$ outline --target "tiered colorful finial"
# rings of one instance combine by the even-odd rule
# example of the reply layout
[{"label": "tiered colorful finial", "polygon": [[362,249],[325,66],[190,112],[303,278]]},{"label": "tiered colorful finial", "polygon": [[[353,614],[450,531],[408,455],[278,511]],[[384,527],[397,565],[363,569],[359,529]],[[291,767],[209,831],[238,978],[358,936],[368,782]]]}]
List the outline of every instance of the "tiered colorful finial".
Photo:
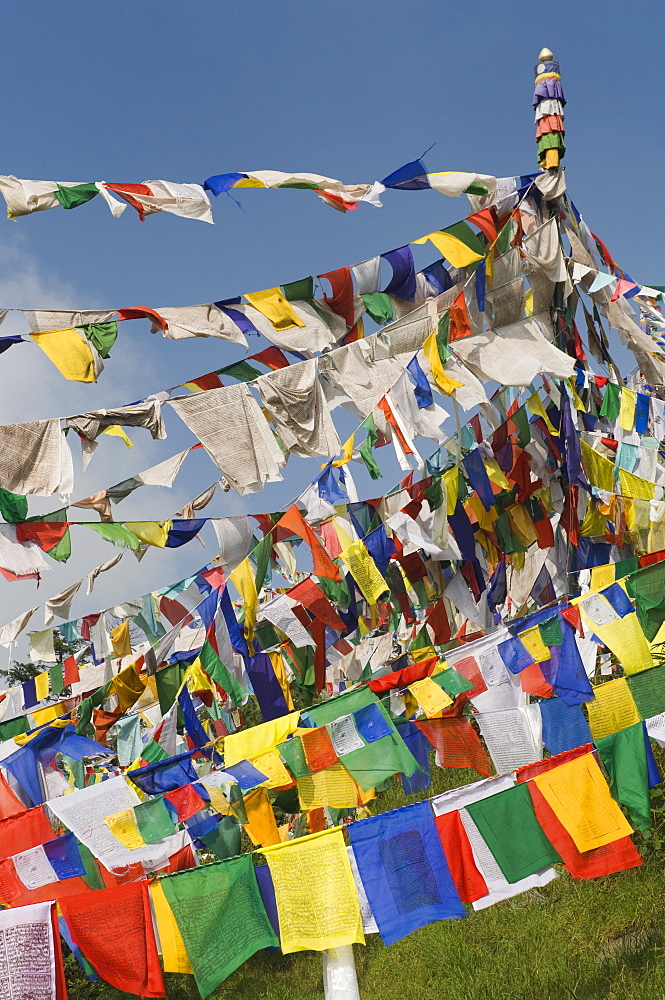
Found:
[{"label": "tiered colorful finial", "polygon": [[535,118],[538,161],[543,169],[558,168],[565,153],[564,107],[566,102],[561,82],[559,67],[551,50],[544,48],[540,52],[538,64],[534,69],[536,75],[533,102],[535,110]]}]

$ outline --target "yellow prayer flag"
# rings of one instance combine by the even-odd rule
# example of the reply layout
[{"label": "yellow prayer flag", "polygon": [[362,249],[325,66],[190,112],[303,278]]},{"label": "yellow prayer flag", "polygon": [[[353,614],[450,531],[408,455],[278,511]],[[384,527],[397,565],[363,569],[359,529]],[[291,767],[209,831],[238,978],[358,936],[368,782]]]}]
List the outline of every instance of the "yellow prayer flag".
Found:
[{"label": "yellow prayer flag", "polygon": [[447,496],[447,512],[448,516],[453,515],[457,504],[458,497],[459,463],[443,473],[442,478],[446,488]]},{"label": "yellow prayer flag", "polygon": [[128,619],[127,621],[123,622],[109,632],[113,648],[113,654],[116,658],[131,655],[132,651],[130,636],[130,623]]},{"label": "yellow prayer flag", "polygon": [[591,568],[591,575],[590,588],[592,592],[599,590],[612,584],[615,580],[615,564],[611,563]]},{"label": "yellow prayer flag", "polygon": [[[580,537],[592,537],[605,534],[607,530],[607,519],[593,502],[589,500],[587,510],[583,521],[580,527]],[[592,570],[592,580],[593,578],[593,568]],[[593,585],[591,589],[596,589]]]},{"label": "yellow prayer flag", "polygon": [[182,936],[164,893],[163,887],[159,881],[154,880],[149,885],[162,953],[163,967],[164,972],[175,973],[187,973],[192,974],[193,971],[188,957]]},{"label": "yellow prayer flag", "polygon": [[585,852],[611,843],[632,833],[632,829],[612,795],[593,754],[588,753],[537,776],[533,779],[537,787],[573,840],[579,852]]},{"label": "yellow prayer flag", "polygon": [[113,836],[128,849],[133,850],[145,846],[145,842],[140,833],[136,821],[133,808],[129,808],[116,814],[103,818]]},{"label": "yellow prayer flag", "polygon": [[422,347],[423,353],[430,366],[433,379],[440,390],[449,396],[456,388],[462,387],[462,383],[452,378],[446,374],[444,366],[441,360],[436,335],[436,330],[433,330],[426,339]]},{"label": "yellow prayer flag", "polygon": [[655,500],[655,483],[641,478],[631,473],[624,469],[619,469],[618,472],[620,493],[625,497],[629,497],[644,500]]},{"label": "yellow prayer flag", "polygon": [[358,786],[351,775],[341,762],[326,769],[301,778],[297,779],[298,794],[301,810],[306,811],[327,806],[333,808],[355,808],[358,804]]},{"label": "yellow prayer flag", "polygon": [[35,678],[35,695],[38,703],[40,702],[49,696],[49,671],[47,670],[38,674]]},{"label": "yellow prayer flag", "polygon": [[541,637],[539,628],[536,626],[519,633],[519,639],[533,658],[534,662],[539,663],[547,660],[551,658],[551,653],[549,648],[544,643]]},{"label": "yellow prayer flag", "polygon": [[[332,524],[336,534],[339,543],[342,549],[345,549],[353,543],[355,539],[347,530],[342,516],[335,516],[332,520]],[[342,511],[345,516],[346,513],[346,506],[337,508]]]},{"label": "yellow prayer flag", "polygon": [[31,711],[30,714],[34,722],[34,726],[38,727],[55,720],[63,713],[63,706],[59,703],[35,711]]},{"label": "yellow prayer flag", "polygon": [[595,594],[588,595],[577,602],[581,612],[585,628],[592,632],[617,656],[626,674],[630,674],[653,667],[653,660],[648,643],[635,612],[630,612],[621,618],[601,591]]},{"label": "yellow prayer flag", "polygon": [[284,954],[305,950],[321,951],[355,943],[365,943],[357,891],[346,848],[342,831],[334,829],[270,847],[265,852],[274,886],[279,921],[281,949]]},{"label": "yellow prayer flag", "polygon": [[271,788],[276,788],[293,785],[293,777],[283,763],[277,750],[273,749],[265,752],[255,757],[251,758],[250,763],[268,779],[264,784],[264,787]]},{"label": "yellow prayer flag", "polygon": [[388,591],[388,586],[384,578],[379,571],[372,557],[363,542],[359,540],[354,542],[341,552],[340,556],[356,582],[361,592],[370,605],[375,604],[382,595]]},{"label": "yellow prayer flag", "polygon": [[594,740],[599,739],[612,734],[633,725],[641,720],[638,710],[625,677],[603,683],[594,688],[595,699],[586,703],[591,731]]},{"label": "yellow prayer flag", "polygon": [[246,293],[244,296],[246,300],[272,323],[276,330],[284,330],[296,327],[304,327],[305,323],[294,310],[279,288],[277,287],[253,293]]},{"label": "yellow prayer flag", "polygon": [[613,462],[593,449],[586,441],[580,441],[581,451],[584,467],[590,484],[611,494],[614,489],[614,477],[615,467]]},{"label": "yellow prayer flag", "polygon": [[34,342],[38,345],[66,379],[87,383],[96,382],[96,377],[94,357],[88,341],[82,333],[73,328],[29,334]]},{"label": "yellow prayer flag", "polygon": [[146,544],[164,548],[173,522],[167,519],[166,521],[148,521],[124,522],[124,526]]},{"label": "yellow prayer flag", "polygon": [[139,675],[135,664],[132,664],[118,673],[113,680],[112,692],[118,697],[119,707],[125,712],[134,705],[144,691],[146,684],[147,677],[143,677]]},{"label": "yellow prayer flag", "polygon": [[512,485],[507,478],[499,466],[497,460],[493,458],[492,459],[484,458],[483,463],[487,472],[489,480],[504,489],[511,489]]},{"label": "yellow prayer flag", "polygon": [[[345,442],[341,450],[341,457],[332,462],[332,466],[336,468],[340,467],[348,463],[352,459],[354,447],[355,434],[354,432]],[[321,467],[324,468],[326,463],[323,463]]]},{"label": "yellow prayer flag", "polygon": [[266,847],[280,842],[280,837],[272,806],[269,800],[266,788],[260,787],[247,794],[243,800],[248,821],[244,828],[255,846],[262,846]]},{"label": "yellow prayer flag", "polygon": [[115,436],[121,439],[127,447],[131,448],[135,447],[133,443],[121,426],[117,425],[110,425],[101,432],[111,436]]},{"label": "yellow prayer flag", "polygon": [[463,268],[475,261],[482,260],[482,256],[469,248],[463,241],[448,233],[441,231],[436,231],[412,242],[416,244],[423,244],[430,240],[444,258],[445,257],[455,268]]},{"label": "yellow prayer flag", "polygon": [[529,317],[533,315],[534,305],[533,293],[533,289],[529,288],[525,294],[524,304],[526,316]]},{"label": "yellow prayer flag", "polygon": [[247,641],[251,642],[254,636],[254,627],[256,620],[258,596],[256,588],[254,570],[248,557],[243,560],[229,576],[229,580],[233,583],[242,598],[245,610],[244,631]]},{"label": "yellow prayer flag", "polygon": [[280,718],[257,725],[249,729],[231,734],[224,738],[224,764],[229,766],[236,764],[240,761],[254,757],[265,751],[275,748],[280,743],[285,742],[288,737],[295,732],[298,727],[300,712],[296,711]]},{"label": "yellow prayer flag", "polygon": [[283,655],[280,650],[275,650],[268,653],[274,672],[285,698],[287,709],[293,712],[294,706]]},{"label": "yellow prayer flag", "polygon": [[636,399],[637,395],[636,392],[622,386],[620,394],[620,402],[619,423],[621,428],[627,431],[633,431],[635,422]]},{"label": "yellow prayer flag", "polygon": [[527,399],[526,404],[529,409],[534,415],[542,417],[548,429],[554,434],[558,434],[558,430],[552,424],[546,411],[542,400],[537,392]]},{"label": "yellow prayer flag", "polygon": [[452,704],[452,700],[444,690],[434,681],[429,677],[427,677],[408,685],[408,689],[414,696],[428,718],[433,717]]}]

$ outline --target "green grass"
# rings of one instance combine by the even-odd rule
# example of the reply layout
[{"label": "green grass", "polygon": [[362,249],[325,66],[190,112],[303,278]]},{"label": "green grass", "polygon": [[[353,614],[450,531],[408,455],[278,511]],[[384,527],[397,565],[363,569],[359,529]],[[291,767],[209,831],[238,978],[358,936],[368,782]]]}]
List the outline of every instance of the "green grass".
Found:
[{"label": "green grass", "polygon": [[[565,871],[551,884],[460,920],[431,924],[386,949],[377,934],[367,938],[367,946],[354,946],[362,1000],[638,1000],[661,1000],[665,995],[665,911],[665,870],[662,856],[656,855],[641,868],[591,881],[574,881]],[[211,995],[216,1000],[312,1000],[323,997],[320,955],[311,952],[287,956],[263,952],[247,962]],[[66,961],[71,1000],[115,1000],[128,996],[104,984],[88,984],[70,956]],[[192,976],[166,975],[166,989],[169,1000],[196,1000],[198,994]],[[476,772],[433,769],[434,786],[427,795],[478,779]],[[393,808],[406,802],[398,785],[381,795],[380,811]]]}]

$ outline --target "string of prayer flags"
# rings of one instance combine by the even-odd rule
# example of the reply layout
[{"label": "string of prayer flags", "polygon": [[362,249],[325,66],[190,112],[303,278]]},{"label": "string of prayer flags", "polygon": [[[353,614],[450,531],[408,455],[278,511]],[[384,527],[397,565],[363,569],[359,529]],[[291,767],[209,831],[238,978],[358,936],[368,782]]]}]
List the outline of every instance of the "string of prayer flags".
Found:
[{"label": "string of prayer flags", "polygon": [[420,802],[356,822],[349,827],[351,845],[363,885],[384,944],[390,945],[417,929],[438,920],[466,917],[466,913],[452,879],[428,802]]},{"label": "string of prayer flags", "polygon": [[244,962],[259,950],[277,945],[278,940],[271,927],[258,888],[251,855],[245,855],[162,879],[160,883],[179,930],[199,992],[203,1000]]},{"label": "string of prayer flags", "polygon": [[[354,879],[341,830],[333,829],[263,849],[273,881],[279,919],[280,941],[283,954],[306,950],[322,951],[356,943],[364,944],[362,921]],[[318,877],[312,881],[311,872],[316,871]]]}]

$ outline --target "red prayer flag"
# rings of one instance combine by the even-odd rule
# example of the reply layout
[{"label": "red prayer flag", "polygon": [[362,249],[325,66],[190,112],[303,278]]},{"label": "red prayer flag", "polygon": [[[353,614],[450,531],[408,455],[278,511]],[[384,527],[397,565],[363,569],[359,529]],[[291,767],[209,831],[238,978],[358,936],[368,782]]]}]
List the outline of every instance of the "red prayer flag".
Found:
[{"label": "red prayer flag", "polygon": [[470,842],[458,810],[435,817],[435,822],[453,881],[460,897],[463,902],[471,903],[487,895],[489,891],[482,874],[476,866]]},{"label": "red prayer flag", "polygon": [[196,813],[205,808],[206,803],[194,788],[192,784],[188,784],[165,793],[163,797],[174,806],[177,811],[179,821],[184,822],[190,818]]},{"label": "red prayer flag", "polygon": [[340,631],[345,629],[344,623],[337,613],[334,607],[316,582],[309,577],[290,588],[287,592],[288,596],[307,608],[312,614],[333,629]]},{"label": "red prayer flag", "polygon": [[126,320],[146,318],[150,320],[154,325],[163,330],[168,329],[168,321],[153,309],[146,307],[128,307],[117,310],[118,316],[120,320]]},{"label": "red prayer flag", "polygon": [[68,522],[57,522],[35,521],[16,524],[16,533],[17,541],[22,544],[33,542],[39,546],[43,551],[48,552],[52,549],[61,541],[68,529]]},{"label": "red prayer flag", "polygon": [[348,327],[353,327],[355,318],[354,309],[354,292],[352,276],[349,268],[345,267],[333,271],[318,275],[318,279],[327,279],[330,283],[332,290],[331,296],[324,293],[324,299],[332,311],[344,318]]},{"label": "red prayer flag", "polygon": [[339,759],[331,740],[326,727],[322,726],[301,734],[302,744],[308,767],[314,773],[335,765]]},{"label": "red prayer flag", "polygon": [[458,295],[449,309],[450,317],[450,324],[448,338],[449,343],[469,336],[472,332],[463,289]]},{"label": "red prayer flag", "polygon": [[[464,768],[470,767],[487,777],[492,773],[489,760],[478,735],[467,719],[449,717],[417,721],[416,724],[437,752],[437,764],[442,767]],[[459,669],[456,663],[454,669]]]},{"label": "red prayer flag", "polygon": [[104,187],[117,194],[137,211],[142,222],[145,220],[146,209],[144,205],[131,195],[141,195],[145,197],[154,197],[153,192],[147,185],[141,184],[131,184],[105,183]]},{"label": "red prayer flag", "polygon": [[496,214],[494,209],[489,208],[476,213],[466,218],[466,221],[474,225],[486,236],[490,243],[494,243],[498,236],[496,221]]},{"label": "red prayer flag", "polygon": [[405,687],[419,680],[425,679],[431,675],[438,661],[438,657],[431,657],[390,673],[369,681],[367,686],[375,693],[382,693],[392,690]]},{"label": "red prayer flag", "polygon": [[27,808],[15,794],[9,785],[3,774],[0,774],[0,819],[5,819],[26,812]]},{"label": "red prayer flag", "polygon": [[13,816],[0,820],[0,857],[6,858],[46,843],[54,838],[54,831],[41,804]]},{"label": "red prayer flag", "polygon": [[289,362],[283,352],[276,347],[272,346],[262,351],[250,356],[249,360],[255,360],[274,370],[289,367]]},{"label": "red prayer flag", "polygon": [[59,905],[69,927],[73,940],[81,949],[86,958],[104,980],[119,989],[146,998],[163,998],[165,991],[153,929],[147,882],[143,881],[119,886],[61,900]]},{"label": "red prayer flag", "polygon": [[337,581],[341,580],[339,569],[331,560],[321,542],[309,525],[304,519],[295,505],[292,505],[277,523],[283,528],[287,528],[294,534],[302,538],[309,546],[312,552],[314,575],[323,576]]},{"label": "red prayer flag", "polygon": [[65,687],[68,687],[80,680],[79,667],[74,655],[65,658],[63,662],[63,679]]}]

